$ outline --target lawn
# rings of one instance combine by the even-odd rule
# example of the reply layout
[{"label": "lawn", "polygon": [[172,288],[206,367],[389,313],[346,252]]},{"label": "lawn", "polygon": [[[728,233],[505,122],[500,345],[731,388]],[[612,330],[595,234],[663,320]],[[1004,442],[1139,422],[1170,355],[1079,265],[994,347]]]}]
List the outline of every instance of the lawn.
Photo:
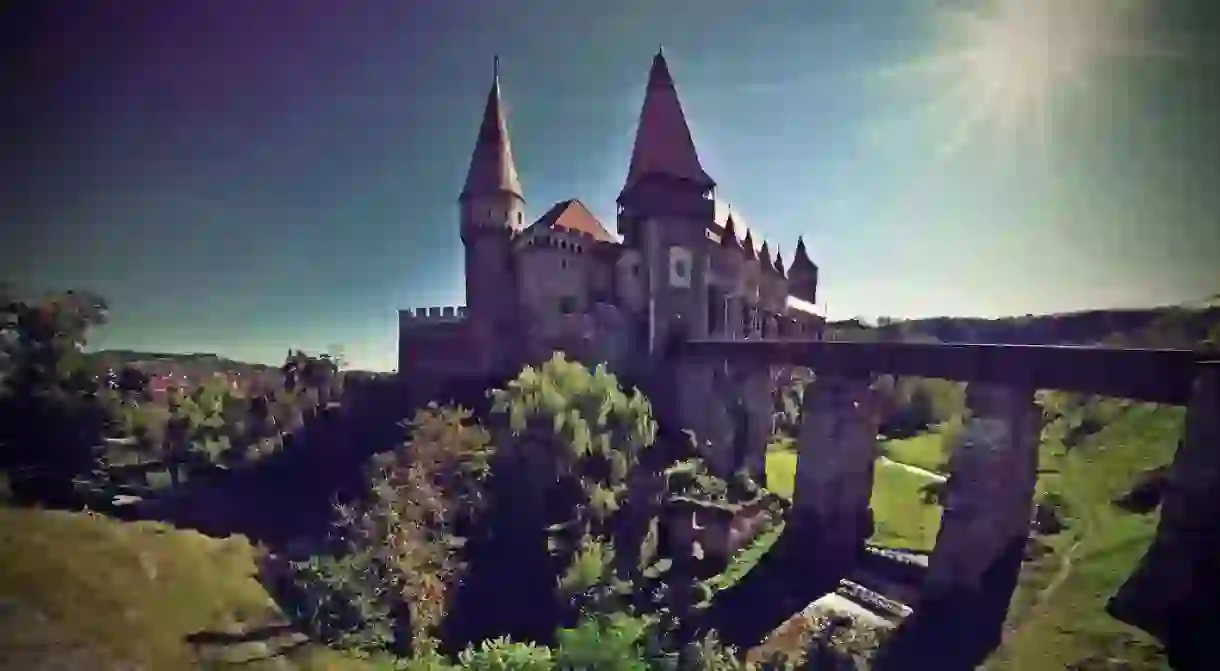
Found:
[{"label": "lawn", "polygon": [[934,430],[910,438],[886,440],[880,443],[880,448],[883,454],[895,462],[903,463],[937,473],[947,474],[948,453],[944,446],[944,439],[939,432]]},{"label": "lawn", "polygon": [[[1069,529],[1051,540],[1057,552],[1038,562],[1027,562],[1010,617],[1004,644],[988,663],[990,669],[1029,668],[1108,668],[1106,658],[1122,659],[1128,669],[1166,669],[1165,660],[1151,637],[1106,615],[1104,605],[1131,573],[1153,539],[1158,516],[1125,513],[1110,502],[1130,489],[1139,472],[1171,462],[1182,429],[1184,416],[1181,408],[1129,405],[1096,434],[1068,452],[1056,439],[1042,444],[1043,462],[1051,472],[1040,477],[1039,488],[1058,491],[1066,498]],[[1072,422],[1071,414],[1058,421]]]},{"label": "lawn", "polygon": [[[941,511],[940,505],[922,503],[919,490],[930,479],[894,464],[879,460],[877,464],[871,501],[876,529],[871,541],[881,546],[926,551],[932,549],[939,528]],[[796,453],[776,450],[767,454],[767,480],[769,489],[786,498],[791,498],[797,458]]]},{"label": "lawn", "polygon": [[53,511],[0,508],[0,658],[22,662],[12,668],[92,668],[199,669],[240,662],[243,669],[373,669],[369,663],[351,660],[308,642],[288,629],[279,610],[256,579],[256,551],[242,536],[220,540],[154,523],[125,523],[97,516]]},{"label": "lawn", "polygon": [[[1054,551],[1039,560],[1026,562],[1010,610],[1004,642],[984,667],[991,670],[1012,669],[1114,668],[1107,659],[1123,660],[1127,669],[1161,670],[1168,668],[1153,638],[1112,618],[1104,612],[1105,604],[1131,573],[1153,539],[1158,514],[1127,514],[1110,502],[1129,490],[1140,472],[1170,463],[1183,427],[1183,409],[1103,399],[1081,406],[1054,409],[1063,414],[1047,427],[1040,450],[1039,496],[1054,492],[1066,501],[1060,512],[1069,526],[1063,533],[1039,539]],[[872,541],[880,545],[931,549],[939,523],[939,507],[921,504],[917,488],[927,480],[894,464],[878,463],[872,499],[877,529]],[[890,459],[932,470],[943,470],[943,447],[938,435],[931,433],[908,439],[887,441],[881,448]],[[797,455],[778,448],[768,454],[768,483],[776,493],[790,498]],[[1085,415],[1100,419],[1102,428],[1070,449],[1062,441]]]}]

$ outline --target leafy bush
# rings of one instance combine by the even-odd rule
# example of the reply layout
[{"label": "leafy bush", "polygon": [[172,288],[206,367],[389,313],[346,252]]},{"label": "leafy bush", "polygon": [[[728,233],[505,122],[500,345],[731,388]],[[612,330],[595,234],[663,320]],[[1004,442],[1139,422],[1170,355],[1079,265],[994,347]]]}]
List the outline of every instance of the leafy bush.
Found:
[{"label": "leafy bush", "polygon": [[[344,636],[326,635],[327,640],[353,640],[368,646],[393,640],[400,649],[406,642],[386,633],[389,620],[408,629],[412,649],[423,654],[436,648],[436,630],[446,611],[449,591],[464,568],[460,553],[464,541],[457,528],[484,507],[484,484],[491,452],[486,431],[472,422],[469,410],[432,405],[418,412],[410,424],[411,436],[402,448],[373,458],[368,492],[359,504],[337,506],[341,536],[347,551],[341,561],[315,558],[295,565],[297,582],[305,594],[319,594],[345,614],[335,622],[323,622],[330,629],[344,631]],[[369,629],[378,631],[377,637],[368,636]]]},{"label": "leafy bush", "polygon": [[369,573],[375,570],[365,554],[340,558],[314,557],[302,562],[294,562],[289,566],[297,591],[285,606],[285,613],[316,639],[338,648],[359,651],[385,649],[393,640],[393,626],[390,606],[379,576]]},{"label": "leafy bush", "polygon": [[[568,569],[559,579],[561,597],[576,606],[586,605],[592,589],[609,586],[616,551],[613,518],[625,508],[630,475],[637,470],[642,454],[653,446],[657,430],[648,400],[637,390],[627,393],[620,388],[617,378],[600,365],[593,371],[558,354],[538,369],[528,367],[504,388],[492,391],[491,413],[498,449],[496,461],[497,496],[512,501],[517,524],[547,529],[552,554]],[[631,538],[631,557],[644,538]]]},{"label": "leafy bush", "polygon": [[[558,637],[557,667],[563,669],[579,669],[591,671],[647,671],[655,666],[649,663],[648,623],[642,619],[616,614],[608,617],[587,618],[581,621],[576,628],[561,630]],[[664,659],[666,655],[661,651],[653,649],[652,653]]]},{"label": "leafy bush", "polygon": [[460,668],[470,671],[549,671],[555,668],[553,654],[550,649],[530,643],[514,642],[505,637],[484,641],[476,648],[468,648],[458,655]]}]

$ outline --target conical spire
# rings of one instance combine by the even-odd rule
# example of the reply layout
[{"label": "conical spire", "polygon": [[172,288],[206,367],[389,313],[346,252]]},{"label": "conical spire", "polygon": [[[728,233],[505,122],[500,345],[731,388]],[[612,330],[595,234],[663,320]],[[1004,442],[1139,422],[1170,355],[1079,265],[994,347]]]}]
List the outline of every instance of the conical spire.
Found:
[{"label": "conical spire", "polygon": [[792,264],[789,272],[792,273],[799,269],[807,269],[816,268],[816,266],[809,257],[803,240],[803,236],[799,236],[797,246]]},{"label": "conical spire", "polygon": [[644,101],[641,110],[627,178],[622,191],[626,191],[646,174],[656,174],[686,180],[705,188],[713,188],[715,183],[702,168],[663,52],[659,49],[652,62]]},{"label": "conical spire", "polygon": [[772,270],[771,263],[772,257],[771,257],[768,244],[765,239],[759,252],[759,257],[763,262],[763,270]]},{"label": "conical spire", "polygon": [[461,198],[507,192],[522,198],[522,192],[513,158],[504,110],[501,98],[497,56],[494,60],[492,85],[488,95],[475,147],[472,155]]},{"label": "conical spire", "polygon": [[752,231],[748,229],[742,244],[748,258],[755,259],[757,258],[757,253],[752,236]]},{"label": "conical spire", "polygon": [[777,249],[776,255],[774,260],[774,264],[773,269],[782,277],[786,277],[786,273],[784,267],[782,256],[781,252]]},{"label": "conical spire", "polygon": [[720,241],[722,246],[742,249],[741,243],[738,239],[736,234],[734,221],[730,212],[727,217]]}]

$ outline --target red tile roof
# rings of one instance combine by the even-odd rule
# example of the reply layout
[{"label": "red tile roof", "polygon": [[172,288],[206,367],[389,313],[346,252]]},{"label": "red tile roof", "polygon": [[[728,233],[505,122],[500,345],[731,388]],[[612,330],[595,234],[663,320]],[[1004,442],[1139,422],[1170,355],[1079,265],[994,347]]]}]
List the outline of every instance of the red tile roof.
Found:
[{"label": "red tile roof", "polygon": [[653,61],[640,114],[628,175],[623,190],[626,191],[645,175],[655,174],[678,178],[711,188],[716,184],[702,167],[671,76],[664,55],[659,51]]},{"label": "red tile roof", "polygon": [[557,202],[541,217],[532,224],[527,230],[553,229],[580,232],[590,236],[597,241],[617,243],[618,241],[577,198]]},{"label": "red tile roof", "polygon": [[463,198],[472,195],[484,195],[499,192],[509,192],[522,198],[522,191],[514,161],[501,97],[497,62],[497,69],[487,99],[481,124],[462,193]]}]

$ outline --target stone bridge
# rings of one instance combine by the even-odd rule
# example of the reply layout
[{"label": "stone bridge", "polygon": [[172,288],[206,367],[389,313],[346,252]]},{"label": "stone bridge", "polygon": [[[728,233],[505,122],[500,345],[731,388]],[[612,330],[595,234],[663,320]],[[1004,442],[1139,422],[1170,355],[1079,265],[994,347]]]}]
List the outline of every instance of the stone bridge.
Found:
[{"label": "stone bridge", "polygon": [[835,588],[858,564],[871,529],[870,495],[878,447],[873,382],[880,374],[966,381],[968,414],[961,445],[951,457],[950,500],[913,610],[876,657],[876,669],[973,669],[997,645],[1029,537],[1042,422],[1034,391],[1052,389],[1187,406],[1186,428],[1169,475],[1156,538],[1138,567],[1111,601],[1109,613],[1160,638],[1176,670],[1198,668],[1220,601],[1220,475],[1220,361],[1187,350],[1141,350],[1062,346],[717,340],[673,341],[659,357],[655,407],[663,420],[690,429],[705,442],[700,446],[712,468],[726,473],[742,467],[762,476],[770,425],[772,372],[787,366],[808,367],[817,377],[804,394],[794,497],[782,538],[746,579],[718,596],[707,616],[727,642],[751,646],[788,617]]}]

